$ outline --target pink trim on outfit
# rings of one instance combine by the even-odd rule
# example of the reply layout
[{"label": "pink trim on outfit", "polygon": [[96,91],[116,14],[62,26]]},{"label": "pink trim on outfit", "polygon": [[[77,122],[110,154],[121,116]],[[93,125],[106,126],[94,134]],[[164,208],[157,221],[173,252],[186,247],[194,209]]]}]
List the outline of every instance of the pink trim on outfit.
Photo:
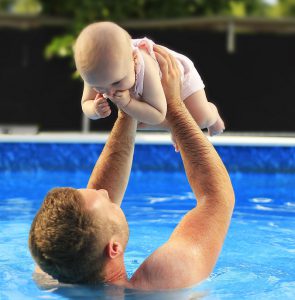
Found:
[{"label": "pink trim on outfit", "polygon": [[[184,100],[191,95],[196,92],[204,88],[205,86],[192,61],[187,57],[181,54],[169,49],[164,47],[167,51],[171,53],[176,59],[178,63],[181,74],[181,96],[182,100]],[[141,39],[132,39],[132,44],[133,50],[136,55],[137,59],[135,69],[136,76],[136,80],[133,93],[136,98],[141,98],[143,91],[144,74],[145,70],[145,65],[143,57],[139,49],[144,49],[152,58],[156,60],[156,57],[153,48],[154,42],[146,37]],[[159,68],[159,73],[161,78],[161,73]]]}]

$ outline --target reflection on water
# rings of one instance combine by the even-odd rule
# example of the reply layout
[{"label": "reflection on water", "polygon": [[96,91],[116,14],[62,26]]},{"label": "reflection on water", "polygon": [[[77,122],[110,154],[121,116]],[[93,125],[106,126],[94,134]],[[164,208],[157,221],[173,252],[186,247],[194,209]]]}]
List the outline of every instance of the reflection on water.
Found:
[{"label": "reflection on water", "polygon": [[[34,274],[33,277],[38,286],[43,292],[44,298],[54,299],[61,296],[65,299],[95,299],[118,300],[140,300],[138,299],[147,300],[194,300],[203,299],[210,294],[206,291],[193,291],[193,289],[186,289],[174,291],[150,292],[128,289],[121,287],[109,285],[92,286],[86,286],[67,284],[60,284],[49,276],[42,274]],[[47,298],[44,294],[46,292]]]},{"label": "reflection on water", "polygon": [[[110,286],[90,287],[59,285],[49,280],[37,285],[32,279],[34,264],[28,250],[27,243],[29,229],[33,218],[46,192],[54,186],[67,186],[82,187],[86,185],[89,172],[51,171],[39,172],[26,172],[0,173],[0,299],[16,300],[47,299],[166,299],[204,299],[208,300],[225,299],[270,300],[275,299],[294,300],[295,290],[295,213],[295,174],[231,173],[236,196],[236,205],[232,222],[219,260],[210,278],[195,288],[178,291],[150,293],[131,290]],[[122,207],[125,212],[130,228],[130,240],[124,257],[129,278],[147,256],[166,241],[184,214],[196,204],[184,173],[158,172],[133,172]]]}]

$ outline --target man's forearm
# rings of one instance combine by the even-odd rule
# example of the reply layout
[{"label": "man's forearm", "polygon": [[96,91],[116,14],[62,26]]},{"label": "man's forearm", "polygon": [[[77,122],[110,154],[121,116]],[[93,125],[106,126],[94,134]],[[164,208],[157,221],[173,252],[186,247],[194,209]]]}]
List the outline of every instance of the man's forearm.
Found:
[{"label": "man's forearm", "polygon": [[167,120],[178,145],[182,157],[189,182],[197,197],[200,201],[205,196],[212,195],[216,195],[216,193],[227,193],[232,192],[232,188],[228,174],[219,156],[207,138],[196,124],[192,117],[187,110],[183,102],[179,101],[175,102],[171,101],[168,108]]},{"label": "man's forearm", "polygon": [[134,150],[134,144],[137,125],[137,121],[133,119],[124,113],[119,112],[118,118],[112,130],[105,146],[93,170],[88,183],[87,188],[101,189],[102,188],[107,190],[112,201],[120,206],[128,183],[132,162]]}]

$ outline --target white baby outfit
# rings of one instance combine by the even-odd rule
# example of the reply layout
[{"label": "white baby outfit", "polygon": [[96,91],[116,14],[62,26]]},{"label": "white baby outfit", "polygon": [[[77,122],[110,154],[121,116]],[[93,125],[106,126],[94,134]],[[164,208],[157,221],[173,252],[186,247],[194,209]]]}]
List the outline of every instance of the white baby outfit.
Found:
[{"label": "white baby outfit", "polygon": [[[181,97],[184,101],[186,98],[199,90],[204,89],[205,86],[192,61],[187,57],[181,54],[167,48],[163,47],[164,48],[175,57],[178,63],[181,74]],[[135,71],[136,75],[136,80],[133,93],[136,98],[141,98],[143,91],[143,85],[145,68],[145,64],[141,53],[138,49],[144,49],[150,56],[156,60],[156,57],[153,48],[154,42],[146,37],[141,39],[132,39],[132,44],[133,50],[137,56],[136,69]],[[160,68],[159,70],[160,76],[161,76]]]}]

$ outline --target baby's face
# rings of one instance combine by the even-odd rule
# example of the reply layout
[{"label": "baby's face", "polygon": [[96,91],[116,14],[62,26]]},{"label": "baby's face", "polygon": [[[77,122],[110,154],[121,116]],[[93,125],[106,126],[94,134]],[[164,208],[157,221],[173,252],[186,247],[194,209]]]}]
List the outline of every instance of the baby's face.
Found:
[{"label": "baby's face", "polygon": [[134,63],[132,55],[119,59],[115,59],[111,61],[107,61],[90,73],[83,76],[86,83],[96,91],[100,93],[111,97],[118,91],[122,91],[131,89],[135,83],[135,76]]}]

